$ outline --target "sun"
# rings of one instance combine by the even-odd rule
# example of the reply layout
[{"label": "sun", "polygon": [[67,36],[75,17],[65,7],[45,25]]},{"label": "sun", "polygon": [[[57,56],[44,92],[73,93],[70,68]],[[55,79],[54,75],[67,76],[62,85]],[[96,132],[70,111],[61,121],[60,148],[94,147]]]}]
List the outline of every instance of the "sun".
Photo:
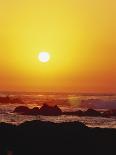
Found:
[{"label": "sun", "polygon": [[50,59],[50,54],[47,52],[40,52],[38,55],[38,60],[43,63],[45,63],[49,61]]}]

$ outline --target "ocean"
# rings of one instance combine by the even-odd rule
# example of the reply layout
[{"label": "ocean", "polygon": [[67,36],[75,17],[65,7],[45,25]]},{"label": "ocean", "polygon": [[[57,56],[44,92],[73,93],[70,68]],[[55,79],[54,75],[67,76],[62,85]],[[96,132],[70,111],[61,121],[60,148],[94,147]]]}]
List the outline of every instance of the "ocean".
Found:
[{"label": "ocean", "polygon": [[[36,107],[34,106],[40,107],[45,103],[51,105],[58,105],[62,110],[63,111],[75,111],[79,109],[84,110],[91,108],[102,111],[104,111],[108,109],[116,109],[116,94],[107,94],[83,93],[67,93],[39,92],[0,92],[0,97],[7,96],[11,98],[19,98],[24,102],[23,105],[27,106],[31,108]],[[69,122],[78,121],[82,122],[89,127],[111,128],[116,128],[116,117],[111,117],[107,118],[103,117],[90,117],[80,116],[82,117],[76,116],[67,115],[55,116],[43,116],[37,115],[39,116],[20,115],[13,112],[16,107],[22,105],[22,103],[21,104],[17,103],[0,103],[0,122],[5,122],[14,124],[18,124],[17,125],[26,121],[36,120],[47,121],[56,122],[54,123]]]}]

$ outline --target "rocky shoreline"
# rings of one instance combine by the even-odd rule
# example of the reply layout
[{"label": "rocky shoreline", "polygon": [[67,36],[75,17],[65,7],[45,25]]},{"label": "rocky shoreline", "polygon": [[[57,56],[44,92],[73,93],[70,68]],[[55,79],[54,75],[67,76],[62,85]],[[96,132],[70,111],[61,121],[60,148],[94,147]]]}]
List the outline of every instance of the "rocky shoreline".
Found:
[{"label": "rocky shoreline", "polygon": [[113,155],[116,151],[115,147],[116,141],[116,129],[106,129],[94,128],[90,128],[79,122],[61,123],[44,122],[40,121],[29,121],[31,122],[26,122],[19,125],[18,126],[10,124],[4,123],[0,123],[0,155],[37,155],[42,154],[40,155],[47,154],[67,154],[65,153],[71,154],[86,155],[84,154],[94,155],[92,154],[97,155],[99,154],[104,155],[108,154]]}]

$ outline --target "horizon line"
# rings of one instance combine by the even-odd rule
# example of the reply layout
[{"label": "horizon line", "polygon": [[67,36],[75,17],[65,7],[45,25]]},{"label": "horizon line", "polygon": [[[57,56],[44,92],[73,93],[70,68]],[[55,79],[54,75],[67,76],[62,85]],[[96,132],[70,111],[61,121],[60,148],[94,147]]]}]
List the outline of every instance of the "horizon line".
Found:
[{"label": "horizon line", "polygon": [[53,93],[66,94],[78,94],[85,95],[90,94],[103,95],[116,95],[116,92],[84,92],[70,91],[26,91],[28,90],[24,91],[18,90],[20,91],[14,90],[0,90],[0,93]]}]

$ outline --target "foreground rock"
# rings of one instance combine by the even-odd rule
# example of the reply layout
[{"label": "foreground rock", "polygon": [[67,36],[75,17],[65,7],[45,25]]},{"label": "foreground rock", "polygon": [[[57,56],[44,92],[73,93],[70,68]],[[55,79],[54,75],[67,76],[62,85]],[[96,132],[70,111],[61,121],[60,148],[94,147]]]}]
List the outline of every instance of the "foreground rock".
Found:
[{"label": "foreground rock", "polygon": [[33,121],[29,122],[26,122],[18,126],[4,123],[0,123],[0,155],[8,155],[8,151],[14,155],[37,155],[42,154],[40,155],[48,154],[53,155],[58,153],[59,154],[67,154],[88,155],[115,155],[116,153],[116,129],[110,129],[90,128],[86,127],[83,123],[78,122],[74,122],[57,124],[49,122]]}]

